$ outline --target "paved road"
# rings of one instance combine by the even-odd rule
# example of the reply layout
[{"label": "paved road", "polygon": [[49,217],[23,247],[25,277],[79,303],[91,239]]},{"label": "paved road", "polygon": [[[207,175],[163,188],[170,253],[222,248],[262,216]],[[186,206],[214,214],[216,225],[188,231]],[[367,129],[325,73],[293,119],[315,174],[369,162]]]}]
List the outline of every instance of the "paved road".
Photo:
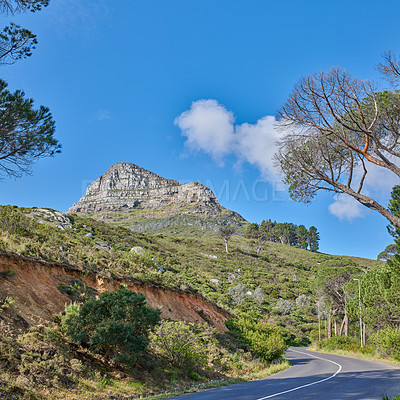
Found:
[{"label": "paved road", "polygon": [[303,348],[290,348],[286,353],[287,358],[292,362],[293,366],[287,370],[265,379],[230,386],[207,390],[197,393],[174,397],[174,399],[185,400],[261,400],[274,399],[279,400],[283,399],[288,400],[381,400],[383,394],[386,389],[388,395],[393,397],[400,393],[400,368],[395,366],[365,360],[313,352]]}]

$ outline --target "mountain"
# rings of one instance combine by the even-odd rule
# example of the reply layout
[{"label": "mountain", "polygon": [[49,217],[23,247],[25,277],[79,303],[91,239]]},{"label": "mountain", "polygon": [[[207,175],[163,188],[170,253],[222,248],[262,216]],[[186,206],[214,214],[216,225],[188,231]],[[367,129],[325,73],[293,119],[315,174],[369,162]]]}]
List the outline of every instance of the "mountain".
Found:
[{"label": "mountain", "polygon": [[204,229],[216,229],[221,225],[234,225],[240,227],[247,222],[237,213],[221,206],[214,194],[210,189],[198,182],[193,182],[182,184],[175,180],[167,179],[131,163],[121,162],[110,167],[107,171],[88,186],[86,194],[68,210],[69,214],[85,214],[97,219],[124,226],[136,231],[141,232],[179,226],[198,226]]}]

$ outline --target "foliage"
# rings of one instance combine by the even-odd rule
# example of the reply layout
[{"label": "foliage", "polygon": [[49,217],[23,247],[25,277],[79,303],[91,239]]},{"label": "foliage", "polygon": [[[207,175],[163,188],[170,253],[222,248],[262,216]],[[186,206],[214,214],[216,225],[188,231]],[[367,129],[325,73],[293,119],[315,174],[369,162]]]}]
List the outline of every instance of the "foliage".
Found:
[{"label": "foliage", "polygon": [[33,107],[33,100],[25,98],[25,92],[18,90],[13,93],[6,90],[7,83],[0,79],[0,106],[1,110],[0,117],[0,124],[5,127],[0,133],[0,171],[8,175],[18,177],[25,173],[29,172],[30,166],[35,160],[45,157],[52,156],[60,151],[60,146],[57,140],[53,136],[55,129],[55,123],[48,108],[42,106],[36,110]]},{"label": "foliage", "polygon": [[150,332],[160,321],[160,310],[152,309],[146,305],[144,295],[132,291],[123,286],[113,292],[103,292],[98,299],[91,298],[81,305],[74,304],[66,306],[65,314],[62,318],[62,327],[66,334],[73,342],[88,347],[94,352],[103,355],[106,359],[121,363],[131,364],[137,360],[137,356],[145,351],[149,342],[148,336]]},{"label": "foliage", "polygon": [[[314,277],[325,276],[334,265],[360,265],[367,270],[382,263],[377,261],[351,257],[327,255],[269,241],[265,244],[263,257],[256,257],[253,240],[238,235],[231,238],[231,251],[226,254],[220,239],[215,236],[213,231],[197,230],[196,236],[172,236],[165,233],[147,234],[137,233],[125,228],[74,215],[66,217],[70,224],[70,228],[61,229],[52,223],[58,220],[59,214],[51,210],[46,210],[47,218],[43,218],[41,210],[0,206],[0,213],[4,213],[4,221],[10,221],[12,229],[0,229],[0,249],[30,257],[74,265],[80,268],[84,274],[95,273],[99,278],[134,279],[149,281],[161,285],[185,290],[191,288],[213,302],[235,314],[240,310],[268,313],[278,324],[285,324],[293,335],[304,340],[315,329],[317,318],[308,311],[292,310],[288,319],[274,307],[279,298],[286,299],[293,304],[299,295],[313,297],[315,292]],[[68,292],[72,301],[83,301],[87,295],[93,295],[79,282],[67,281],[59,290]],[[238,285],[245,286],[246,292],[252,292],[241,305],[236,305],[229,295],[229,289]],[[258,287],[267,295],[261,305],[253,301]],[[130,251],[135,245],[145,249],[145,256],[139,256]],[[95,247],[97,240],[107,244],[107,251]],[[159,269],[152,258],[157,257],[157,264],[163,266],[163,272]],[[219,284],[212,284],[211,279],[218,280]]]},{"label": "foliage", "polygon": [[397,245],[395,244],[390,244],[378,255],[377,260],[380,260],[385,261],[392,258],[396,253],[397,255]]},{"label": "foliage", "polygon": [[247,292],[246,288],[242,285],[241,286],[240,284],[233,287],[229,288],[229,295],[235,303],[235,304],[242,305],[244,302],[246,298],[246,294]]},{"label": "foliage", "polygon": [[6,26],[0,34],[0,64],[12,64],[21,59],[31,56],[32,51],[37,43],[36,36],[26,29],[22,28],[18,25],[12,23],[8,26]]},{"label": "foliage", "polygon": [[181,321],[162,321],[151,336],[151,342],[153,346],[159,352],[168,359],[171,364],[177,367],[193,369],[194,368],[204,368],[208,363],[208,355],[210,346],[215,345],[215,331],[206,325],[196,325]]},{"label": "foliage", "polygon": [[310,298],[303,294],[296,298],[296,307],[301,310],[307,309],[310,305]]},{"label": "foliage", "polygon": [[358,351],[360,348],[360,342],[356,338],[347,336],[333,336],[332,338],[326,339],[321,340],[318,344],[318,348],[330,351],[337,350]]},{"label": "foliage", "polygon": [[309,247],[311,251],[318,251],[319,247],[319,240],[320,240],[318,231],[317,231],[316,227],[312,226],[309,229],[308,235],[308,239]]},{"label": "foliage", "polygon": [[7,231],[13,235],[24,235],[28,233],[30,228],[32,224],[32,219],[27,217],[16,209],[10,206],[3,206],[0,210],[0,225],[2,229]]},{"label": "foliage", "polygon": [[266,295],[262,288],[258,287],[254,290],[253,297],[254,300],[260,308],[266,297]]},{"label": "foliage", "polygon": [[264,246],[267,241],[281,243],[286,245],[295,246],[305,249],[309,248],[312,251],[317,251],[319,246],[318,243],[320,239],[316,228],[313,226],[307,230],[304,225],[298,226],[292,223],[277,223],[279,222],[268,220],[263,220],[261,224],[253,223],[249,224],[246,228],[244,234],[245,237],[256,239],[257,249],[257,255],[259,255],[260,251]]},{"label": "foliage", "polygon": [[[4,175],[19,177],[25,173],[29,173],[33,162],[44,157],[48,157],[60,152],[61,146],[54,137],[55,124],[48,107],[41,106],[36,111],[33,106],[33,100],[25,97],[25,93],[19,89],[13,93],[7,90],[7,82],[0,80],[0,124],[2,128],[0,134],[0,178]],[[12,23],[0,32],[0,64],[12,64],[19,60],[30,56],[37,43],[36,36],[26,29]],[[12,1],[0,0],[0,11],[6,14],[29,11],[38,11],[49,4],[49,0],[18,0]]]},{"label": "foliage", "polygon": [[226,323],[227,327],[246,343],[254,353],[256,355],[265,362],[269,362],[283,355],[283,352],[286,348],[281,329],[278,327],[267,323],[260,320],[256,320],[246,316],[228,320]]},{"label": "foliage", "polygon": [[0,299],[0,313],[8,309],[14,305],[15,301],[12,297],[8,296],[3,299],[4,300]]},{"label": "foliage", "polygon": [[[392,260],[388,260],[384,265],[371,270],[360,276],[362,311],[362,318],[367,324],[372,332],[383,328],[386,326],[395,326],[399,324],[400,312],[400,255],[395,255]],[[350,316],[357,317],[359,312],[358,307],[358,294],[354,282],[352,287],[350,283],[347,287],[347,291],[352,292],[353,296],[348,302],[347,309]]]},{"label": "foliage", "polygon": [[[389,201],[388,210],[395,216],[399,218],[400,218],[400,185],[395,185],[393,188],[391,193],[391,197]],[[396,228],[391,222],[387,227],[389,234],[391,234],[395,239],[396,241],[399,237],[399,228]]]},{"label": "foliage", "polygon": [[279,298],[277,302],[276,307],[281,314],[286,315],[290,313],[293,308],[293,304],[288,300],[286,300],[282,298]]},{"label": "foliage", "polygon": [[[27,395],[33,388],[35,393],[40,387],[47,386],[53,388],[59,387],[71,389],[77,383],[79,374],[82,377],[86,375],[86,369],[83,364],[69,349],[58,332],[53,329],[40,327],[32,327],[26,332],[20,335],[15,338],[9,339],[2,335],[0,338],[0,364],[1,368],[7,371],[7,376],[10,381],[14,381],[13,391],[27,392]],[[17,397],[20,398],[35,398],[31,392],[32,397]],[[2,393],[0,390],[0,398]],[[11,396],[8,398],[15,398]],[[37,398],[43,398],[39,396]]]},{"label": "foliage", "polygon": [[17,272],[15,270],[7,269],[0,272],[0,277],[5,278],[10,278],[16,276]]},{"label": "foliage", "polygon": [[380,356],[385,358],[390,357],[400,361],[400,327],[393,328],[388,326],[378,331],[371,336],[371,343],[375,346],[375,350]]}]

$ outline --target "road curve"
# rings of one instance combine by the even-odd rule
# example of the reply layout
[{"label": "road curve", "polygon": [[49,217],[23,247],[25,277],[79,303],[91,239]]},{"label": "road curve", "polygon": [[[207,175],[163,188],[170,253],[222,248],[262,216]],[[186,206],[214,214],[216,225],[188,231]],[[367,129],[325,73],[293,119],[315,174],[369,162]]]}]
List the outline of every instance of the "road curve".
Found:
[{"label": "road curve", "polygon": [[305,348],[289,348],[286,353],[287,358],[292,362],[292,367],[282,372],[265,379],[228,386],[180,396],[172,399],[187,400],[265,400],[269,399],[302,400],[381,400],[382,394],[386,391],[389,396],[393,397],[400,393],[400,367],[366,360],[314,352],[310,351]]}]

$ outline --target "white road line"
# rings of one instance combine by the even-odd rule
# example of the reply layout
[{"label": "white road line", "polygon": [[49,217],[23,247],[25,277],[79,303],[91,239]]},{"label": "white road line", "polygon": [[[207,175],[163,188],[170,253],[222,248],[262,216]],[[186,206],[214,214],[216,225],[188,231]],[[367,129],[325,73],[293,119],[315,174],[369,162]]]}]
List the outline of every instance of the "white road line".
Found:
[{"label": "white road line", "polygon": [[264,397],[255,400],[262,400],[269,399],[275,397],[291,392],[307,387],[321,383],[329,380],[333,378],[342,370],[342,366],[339,364],[333,361],[326,359],[307,353],[291,349],[290,351],[296,352],[302,354],[316,358],[325,361],[327,361],[336,365],[339,367],[337,371],[332,375],[324,379],[314,382],[300,386],[281,392]]}]

